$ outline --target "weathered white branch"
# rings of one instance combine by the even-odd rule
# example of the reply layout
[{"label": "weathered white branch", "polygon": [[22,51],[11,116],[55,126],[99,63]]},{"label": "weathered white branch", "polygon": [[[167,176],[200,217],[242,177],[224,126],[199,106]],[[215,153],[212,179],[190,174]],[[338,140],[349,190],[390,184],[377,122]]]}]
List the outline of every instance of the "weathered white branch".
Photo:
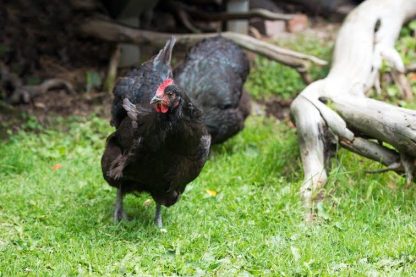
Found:
[{"label": "weathered white branch", "polygon": [[344,97],[332,97],[333,107],[347,122],[349,126],[358,131],[365,134],[370,137],[386,142],[393,146],[400,152],[407,153],[416,158],[416,111],[401,108],[385,103],[365,97],[346,98]]},{"label": "weathered white branch", "polygon": [[[205,38],[218,36],[218,33],[188,34],[172,34],[155,32],[138,29],[123,25],[107,19],[93,18],[89,18],[79,24],[80,31],[84,34],[108,41],[161,46],[173,35],[177,38],[177,44],[190,45]],[[293,51],[288,49],[282,48],[246,35],[232,32],[223,32],[221,36],[230,39],[243,48],[250,51],[261,55],[278,62],[294,68],[299,71],[301,75],[305,73],[311,63],[319,65],[327,65],[326,61],[320,59],[316,57]]]},{"label": "weathered white branch", "polygon": [[[335,45],[333,64],[327,77],[311,84],[296,98],[291,107],[292,114],[297,126],[303,166],[305,175],[301,193],[306,209],[306,219],[310,220],[313,216],[313,209],[317,199],[316,192],[326,182],[327,174],[325,165],[330,156],[325,154],[335,138],[344,147],[354,152],[381,163],[399,173],[405,173],[408,181],[413,179],[415,169],[416,149],[416,111],[401,108],[368,98],[364,94],[372,87],[378,84],[377,79],[383,58],[389,63],[398,74],[403,74],[405,69],[398,53],[394,48],[394,43],[397,38],[403,23],[408,19],[416,14],[416,0],[367,0],[350,13],[339,32]],[[390,144],[395,150],[390,149],[363,138],[371,138]]]},{"label": "weathered white branch", "polygon": [[400,155],[395,151],[379,144],[360,137],[356,137],[351,141],[343,139],[340,139],[340,144],[345,148],[360,155],[378,162],[389,167],[395,164],[400,163]]}]

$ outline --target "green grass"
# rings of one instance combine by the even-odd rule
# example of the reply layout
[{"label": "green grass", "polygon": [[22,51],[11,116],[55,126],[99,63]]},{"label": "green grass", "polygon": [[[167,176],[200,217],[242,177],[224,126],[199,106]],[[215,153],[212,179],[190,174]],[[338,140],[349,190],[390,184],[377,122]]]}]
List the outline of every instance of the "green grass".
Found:
[{"label": "green grass", "polygon": [[[390,275],[416,275],[416,192],[414,188],[405,190],[402,179],[393,174],[365,175],[362,170],[378,168],[374,164],[342,150],[334,161],[331,178],[325,189],[327,197],[321,208],[319,222],[311,227],[302,222],[303,213],[298,193],[302,177],[295,130],[273,120],[261,117],[250,117],[244,131],[223,145],[215,147],[201,175],[189,185],[186,192],[177,204],[163,211],[167,233],[159,231],[153,224],[154,205],[144,206],[147,195],[126,197],[126,211],[133,220],[116,225],[111,221],[115,192],[102,178],[99,164],[105,138],[111,130],[106,121],[94,117],[87,120],[58,120],[55,129],[42,129],[35,125],[36,132],[19,132],[0,145],[0,276],[38,275],[43,276],[80,275],[84,276],[123,275],[247,276],[340,275],[373,275],[379,273]],[[210,196],[207,190],[218,192],[217,196]]]},{"label": "green grass", "polygon": [[[305,86],[305,85],[297,71],[289,67],[261,57],[256,57],[246,84],[246,89],[250,92],[254,99],[261,100],[266,100],[272,96],[287,100],[295,97]],[[278,41],[274,42],[279,46],[283,47],[321,58],[330,62],[333,42],[321,40],[310,36],[302,35],[293,39]],[[320,79],[326,76],[330,66],[321,67],[312,65],[310,71],[312,79],[315,80]]]},{"label": "green grass", "polygon": [[[376,169],[381,166],[341,149],[334,159],[329,180],[324,189],[325,200],[318,210],[319,216],[315,225],[303,224],[303,210],[299,195],[302,173],[295,130],[273,119],[256,116],[248,118],[245,130],[225,144],[215,147],[201,175],[189,185],[181,200],[171,208],[163,210],[166,233],[159,230],[153,225],[154,204],[146,205],[149,195],[129,196],[125,200],[126,212],[133,219],[116,225],[112,221],[115,192],[102,178],[100,164],[105,138],[112,131],[106,120],[94,117],[83,120],[75,118],[56,120],[54,127],[45,129],[30,116],[19,133],[9,133],[8,141],[0,140],[0,276],[75,276],[163,276],[306,276],[310,275],[337,276],[416,276],[416,188],[404,188],[404,179],[393,173],[366,176],[365,169]],[[258,58],[246,86],[255,99],[266,99],[272,96],[287,99],[298,93],[304,86],[296,72],[283,66]],[[331,46],[327,43],[301,38],[279,44],[329,60]],[[397,46],[407,65],[414,62],[414,41],[408,38],[414,31],[414,24],[404,29]],[[327,69],[314,68],[312,73],[315,79],[325,76]],[[387,100],[395,102],[398,95],[388,95]],[[414,103],[405,103],[405,107],[416,108]],[[7,128],[13,125],[0,123],[0,127]]]},{"label": "green grass", "polygon": [[[252,68],[245,86],[255,100],[267,100],[271,97],[275,97],[286,100],[294,98],[306,86],[296,70],[262,57],[257,57],[254,61]],[[324,59],[330,63],[331,61],[334,42],[320,39],[310,35],[302,35],[284,40],[277,40],[275,43],[280,46]],[[401,31],[400,36],[396,43],[396,47],[406,67],[416,62],[416,34],[416,19],[406,25]],[[397,86],[391,82],[391,80],[386,81],[382,79],[382,95],[376,95],[374,91],[371,96],[377,99],[384,100],[408,107],[408,103],[401,101],[402,96]],[[312,65],[310,69],[311,76],[313,80],[321,79],[325,77],[329,70],[329,66],[321,67]],[[390,73],[391,69],[385,62],[382,68],[382,74]],[[416,80],[411,79],[410,84],[413,90],[416,91]]]}]

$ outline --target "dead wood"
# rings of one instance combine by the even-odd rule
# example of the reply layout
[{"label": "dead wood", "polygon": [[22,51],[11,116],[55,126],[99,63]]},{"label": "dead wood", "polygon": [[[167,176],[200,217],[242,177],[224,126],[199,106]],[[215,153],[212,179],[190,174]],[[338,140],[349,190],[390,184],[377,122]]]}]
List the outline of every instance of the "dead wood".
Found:
[{"label": "dead wood", "polygon": [[[163,46],[166,41],[173,35],[177,38],[177,44],[189,46],[205,38],[213,37],[219,35],[218,33],[190,34],[175,34],[154,32],[130,27],[107,19],[94,18],[90,18],[80,23],[80,31],[85,35],[95,37],[103,40],[115,42],[139,44],[144,45]],[[222,32],[220,35],[231,40],[246,50],[253,52],[288,66],[292,67],[298,71],[305,80],[309,80],[306,75],[311,64],[314,64],[322,66],[327,64],[327,62],[319,58],[276,46],[249,36],[232,32]]]},{"label": "dead wood", "polygon": [[[396,73],[403,74],[405,70],[403,63],[394,47],[394,43],[404,22],[416,14],[416,0],[367,0],[350,13],[339,32],[335,46],[333,63],[329,74],[325,79],[314,82],[304,89],[292,104],[291,111],[297,127],[302,161],[305,175],[301,193],[306,211],[305,219],[310,220],[314,218],[316,204],[320,200],[317,195],[327,180],[328,160],[331,156],[326,154],[335,141],[345,148],[365,157],[384,164],[387,169],[405,175],[407,183],[414,181],[416,160],[416,111],[405,109],[368,98],[365,94],[371,87],[377,85],[379,71],[383,58],[393,67]],[[408,98],[412,97],[412,92],[407,91],[404,95]],[[383,146],[382,142],[389,144],[393,149]]]},{"label": "dead wood", "polygon": [[406,73],[409,73],[416,72],[416,64],[413,64],[409,66],[406,68]]},{"label": "dead wood", "polygon": [[38,85],[24,85],[21,79],[15,74],[9,71],[8,67],[4,63],[0,62],[0,87],[6,88],[6,90],[10,90],[8,95],[6,95],[7,102],[11,104],[24,103],[29,103],[31,99],[52,89],[57,89],[61,88],[65,89],[69,93],[74,93],[73,87],[68,81],[61,79],[55,78],[46,80]]}]

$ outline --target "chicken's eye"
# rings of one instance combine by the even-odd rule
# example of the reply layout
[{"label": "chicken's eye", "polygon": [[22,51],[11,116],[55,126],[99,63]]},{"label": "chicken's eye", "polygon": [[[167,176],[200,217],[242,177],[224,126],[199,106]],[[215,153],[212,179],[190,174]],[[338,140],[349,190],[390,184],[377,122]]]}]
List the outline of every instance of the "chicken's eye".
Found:
[{"label": "chicken's eye", "polygon": [[173,92],[172,91],[168,91],[166,94],[169,96],[172,96],[173,94]]}]

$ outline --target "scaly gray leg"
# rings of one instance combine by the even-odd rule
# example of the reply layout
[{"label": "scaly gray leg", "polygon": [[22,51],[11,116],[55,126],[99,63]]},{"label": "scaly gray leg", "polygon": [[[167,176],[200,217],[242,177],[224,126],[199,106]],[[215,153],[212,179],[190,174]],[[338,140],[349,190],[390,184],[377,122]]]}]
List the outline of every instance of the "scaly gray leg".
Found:
[{"label": "scaly gray leg", "polygon": [[157,203],[156,206],[155,218],[154,221],[156,225],[158,228],[162,228],[163,226],[161,212],[161,204],[159,203]]},{"label": "scaly gray leg", "polygon": [[124,194],[121,189],[117,189],[116,202],[115,207],[114,218],[114,222],[119,222],[123,219],[127,219],[127,215],[125,213],[123,209],[123,204]]}]

